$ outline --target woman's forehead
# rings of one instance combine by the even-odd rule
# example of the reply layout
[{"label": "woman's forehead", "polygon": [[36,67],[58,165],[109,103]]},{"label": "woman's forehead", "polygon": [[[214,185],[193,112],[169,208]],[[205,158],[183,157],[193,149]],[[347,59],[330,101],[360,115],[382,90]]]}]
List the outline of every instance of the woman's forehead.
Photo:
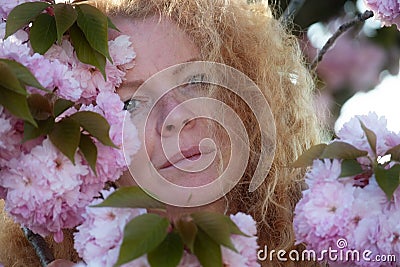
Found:
[{"label": "woman's forehead", "polygon": [[[198,48],[190,39],[174,22],[167,18],[160,19],[159,17],[154,16],[143,19],[135,19],[124,17],[117,17],[112,19],[123,35],[129,35],[136,54],[135,62],[135,66],[127,72],[125,79],[125,84],[135,84],[139,81],[144,81],[153,75],[167,68],[181,63],[198,59],[200,54]],[[119,93],[128,89],[132,94],[131,90],[123,85]]]}]

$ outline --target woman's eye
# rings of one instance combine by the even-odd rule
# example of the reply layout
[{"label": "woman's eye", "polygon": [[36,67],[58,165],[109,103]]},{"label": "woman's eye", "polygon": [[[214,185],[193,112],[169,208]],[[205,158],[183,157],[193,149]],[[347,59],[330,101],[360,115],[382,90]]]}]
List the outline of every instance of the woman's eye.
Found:
[{"label": "woman's eye", "polygon": [[189,84],[194,84],[203,83],[205,81],[206,75],[207,74],[202,73],[201,74],[197,74],[190,77],[188,81]]},{"label": "woman's eye", "polygon": [[143,100],[136,99],[132,98],[134,99],[130,99],[124,102],[124,108],[122,109],[129,111],[127,112],[132,112],[137,110],[142,104]]}]

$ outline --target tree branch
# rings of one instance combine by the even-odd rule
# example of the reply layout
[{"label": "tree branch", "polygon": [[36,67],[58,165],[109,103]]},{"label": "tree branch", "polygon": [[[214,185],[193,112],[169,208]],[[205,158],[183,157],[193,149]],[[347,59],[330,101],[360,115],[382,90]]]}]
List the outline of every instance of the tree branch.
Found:
[{"label": "tree branch", "polygon": [[301,8],[305,2],[305,0],[291,0],[284,12],[282,14],[280,18],[280,21],[284,23],[288,22],[290,20],[288,19],[294,18]]},{"label": "tree branch", "polygon": [[325,54],[332,46],[338,37],[344,33],[349,29],[355,25],[360,23],[364,23],[367,19],[372,18],[374,14],[372,11],[368,10],[363,13],[364,14],[359,14],[356,18],[340,26],[336,32],[331,36],[320,51],[319,51],[317,56],[312,63],[309,69],[313,69],[317,67],[317,65],[322,59]]},{"label": "tree branch", "polygon": [[51,262],[55,259],[54,258],[52,251],[51,251],[43,237],[39,235],[32,232],[29,228],[23,227],[22,228],[25,236],[28,240],[34,249],[39,259],[42,266],[45,267]]}]

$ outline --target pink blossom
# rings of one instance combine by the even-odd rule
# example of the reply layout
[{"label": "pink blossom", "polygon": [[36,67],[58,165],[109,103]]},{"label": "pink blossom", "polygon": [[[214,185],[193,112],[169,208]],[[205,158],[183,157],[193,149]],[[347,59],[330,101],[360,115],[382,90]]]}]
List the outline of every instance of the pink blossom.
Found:
[{"label": "pink blossom", "polygon": [[393,133],[387,130],[387,120],[383,117],[379,117],[375,112],[371,112],[367,115],[361,115],[353,118],[348,122],[343,125],[341,129],[337,132],[337,136],[343,141],[351,144],[357,148],[364,151],[368,151],[370,158],[376,158],[375,151],[372,150],[368,142],[367,137],[361,126],[360,120],[365,126],[365,127],[373,131],[377,138],[376,151],[377,149],[377,155],[381,156],[385,155],[385,152],[392,147],[393,142],[388,144],[386,140],[391,141],[396,138],[393,137]]},{"label": "pink blossom", "polygon": [[88,174],[88,167],[81,164],[82,159],[77,153],[75,157],[75,165],[53,146],[50,141],[46,139],[43,144],[35,147],[27,154],[23,154],[18,158],[11,159],[6,169],[1,169],[2,186],[7,189],[6,210],[12,215],[15,220],[23,225],[28,227],[33,231],[42,235],[46,235],[50,233],[60,234],[62,228],[69,228],[75,226],[77,221],[81,221],[80,217],[80,213],[88,201],[80,194],[81,176]]},{"label": "pink blossom", "polygon": [[[31,150],[31,148],[41,143],[42,139],[38,138],[38,139],[25,142],[21,144],[21,142],[23,135],[23,122],[20,120],[14,117],[1,106],[0,109],[0,120],[5,123],[2,126],[2,131],[0,137],[0,167],[6,167],[9,161],[13,158],[17,158],[21,153],[26,152]],[[12,127],[7,127],[10,125]]]},{"label": "pink blossom", "polygon": [[318,159],[313,161],[313,164],[311,169],[306,174],[306,182],[308,186],[312,187],[315,183],[322,182],[322,183],[330,181],[335,181],[339,176],[341,172],[341,164],[339,160],[337,159],[329,160],[331,159],[326,159],[320,160]]},{"label": "pink blossom", "polygon": [[235,223],[242,232],[250,236],[248,237],[240,235],[232,235],[231,239],[233,244],[238,252],[238,253],[226,247],[222,247],[222,253],[223,261],[226,266],[235,267],[244,267],[246,266],[251,267],[260,266],[257,260],[257,252],[259,247],[257,243],[257,232],[256,223],[253,218],[249,215],[242,213],[238,213],[234,215],[230,215],[231,220]]},{"label": "pink blossom", "polygon": [[[344,234],[343,225],[348,225],[353,199],[353,195],[354,187],[349,183],[342,183],[338,181],[325,181],[327,182],[315,183],[310,189],[307,194],[307,198],[300,200],[296,208],[295,215],[304,213],[304,216],[296,217],[294,221],[295,229],[297,229],[296,238],[299,242],[304,242],[319,251],[335,244],[336,240]],[[306,221],[298,221],[299,218]],[[304,230],[301,232],[298,230]]]},{"label": "pink blossom", "polygon": [[[342,238],[347,240],[347,246],[343,250],[357,250],[361,252],[369,249],[372,253],[371,260],[377,255],[393,255],[400,258],[400,230],[398,223],[400,216],[400,187],[395,191],[392,199],[388,200],[386,194],[379,186],[373,173],[367,175],[368,183],[361,186],[355,185],[353,177],[338,178],[341,167],[341,161],[325,159],[314,161],[312,168],[306,175],[306,181],[309,186],[303,193],[303,197],[295,207],[294,227],[297,243],[306,243],[308,249],[313,249],[317,251],[335,247],[336,241]],[[387,130],[386,125],[386,119],[370,112],[370,114],[353,118],[338,131],[336,140],[347,142],[362,150],[368,151],[370,160],[358,157],[358,161],[363,163],[366,170],[372,169],[372,164],[376,164],[377,156],[384,156],[387,150],[400,143],[400,134],[396,134]],[[374,132],[377,138],[376,146],[377,153],[371,149],[365,133],[361,127],[360,121],[369,129]],[[376,262],[370,262],[363,259],[344,266],[375,266]],[[388,167],[398,163],[390,162]],[[388,267],[392,263],[386,262]]]},{"label": "pink blossom", "polygon": [[376,19],[381,21],[383,25],[387,26],[391,26],[392,24],[396,24],[397,28],[400,29],[400,1],[396,0],[364,0],[364,1],[368,8],[372,10],[375,13]]},{"label": "pink blossom", "polygon": [[136,56],[136,54],[132,47],[132,42],[130,41],[130,37],[127,35],[121,35],[119,36],[113,40],[109,41],[110,54],[112,59],[113,59],[114,65],[123,65],[129,63],[131,63]]},{"label": "pink blossom", "polygon": [[[107,61],[106,69],[107,75],[106,81],[100,72],[93,67],[82,63],[78,60],[71,44],[66,35],[61,45],[53,45],[45,55],[35,54],[27,43],[28,35],[23,29],[3,40],[5,32],[5,23],[0,22],[0,57],[15,60],[27,67],[44,87],[55,92],[56,96],[74,101],[82,106],[81,110],[91,110],[104,116],[110,125],[110,137],[119,149],[105,146],[95,140],[98,149],[97,170],[98,177],[94,175],[84,158],[78,152],[75,156],[75,166],[46,138],[40,138],[21,144],[24,125],[22,121],[14,117],[0,107],[0,197],[5,198],[7,210],[16,221],[42,235],[53,234],[57,242],[62,240],[62,229],[74,227],[82,221],[81,213],[91,200],[104,186],[107,181],[115,181],[127,167],[122,149],[123,129],[128,129],[130,141],[126,147],[127,155],[131,156],[138,150],[139,144],[136,127],[129,121],[124,128],[124,117],[123,104],[116,93],[116,89],[122,82],[128,65],[132,65],[135,54],[130,40],[124,35],[110,41],[110,53],[115,59],[114,65]],[[0,0],[0,16],[4,18],[14,6],[23,2],[31,2],[20,0],[14,1]],[[78,110],[72,107],[55,120],[70,115]],[[44,92],[28,86],[27,91],[44,94]]]},{"label": "pink blossom", "polygon": [[[104,267],[112,266],[117,260],[120,246],[122,243],[124,225],[133,218],[146,212],[144,209],[104,208],[96,208],[86,207],[86,213],[82,216],[86,219],[81,225],[77,227],[78,232],[74,234],[75,248],[87,265],[80,264],[74,266],[106,266]],[[231,219],[235,222],[241,231],[251,236],[249,237],[238,235],[232,235],[232,241],[239,254],[227,248],[221,247],[224,266],[231,267],[260,266],[257,261],[257,251],[258,247],[256,233],[256,224],[252,217],[243,213],[239,213],[235,215],[231,215]],[[198,260],[194,255],[185,251],[178,267],[202,267]],[[147,256],[145,255],[135,260],[123,265],[123,267],[148,267]],[[108,196],[112,191],[101,191],[104,197]],[[98,204],[102,200],[96,199],[90,205]]]},{"label": "pink blossom", "polygon": [[[122,242],[123,234],[123,229],[128,222],[135,217],[145,213],[145,209],[104,208],[103,208],[86,207],[86,211],[83,215],[84,223],[77,227],[78,232],[74,234],[74,246],[80,257],[82,257],[89,266],[113,266],[117,260],[119,252],[119,248]],[[101,192],[104,198],[108,197],[114,190],[107,191],[103,190]],[[94,205],[103,201],[100,199],[95,199],[89,204]],[[131,264],[125,266],[136,266]]]}]

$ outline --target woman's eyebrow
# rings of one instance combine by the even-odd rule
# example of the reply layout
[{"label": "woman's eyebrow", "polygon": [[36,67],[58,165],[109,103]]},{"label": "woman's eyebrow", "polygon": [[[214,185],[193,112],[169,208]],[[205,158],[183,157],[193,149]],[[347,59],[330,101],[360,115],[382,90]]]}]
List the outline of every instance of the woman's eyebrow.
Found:
[{"label": "woman's eyebrow", "polygon": [[144,80],[135,80],[131,81],[127,81],[122,83],[120,87],[121,88],[129,88],[129,89],[133,88],[135,90],[141,86],[144,82]]},{"label": "woman's eyebrow", "polygon": [[183,64],[179,66],[173,71],[173,75],[177,75],[179,73],[186,67],[187,67],[187,65],[183,63],[187,63],[196,61],[200,61],[200,58],[196,57],[192,58],[189,58],[191,59],[185,61],[179,64]]}]

